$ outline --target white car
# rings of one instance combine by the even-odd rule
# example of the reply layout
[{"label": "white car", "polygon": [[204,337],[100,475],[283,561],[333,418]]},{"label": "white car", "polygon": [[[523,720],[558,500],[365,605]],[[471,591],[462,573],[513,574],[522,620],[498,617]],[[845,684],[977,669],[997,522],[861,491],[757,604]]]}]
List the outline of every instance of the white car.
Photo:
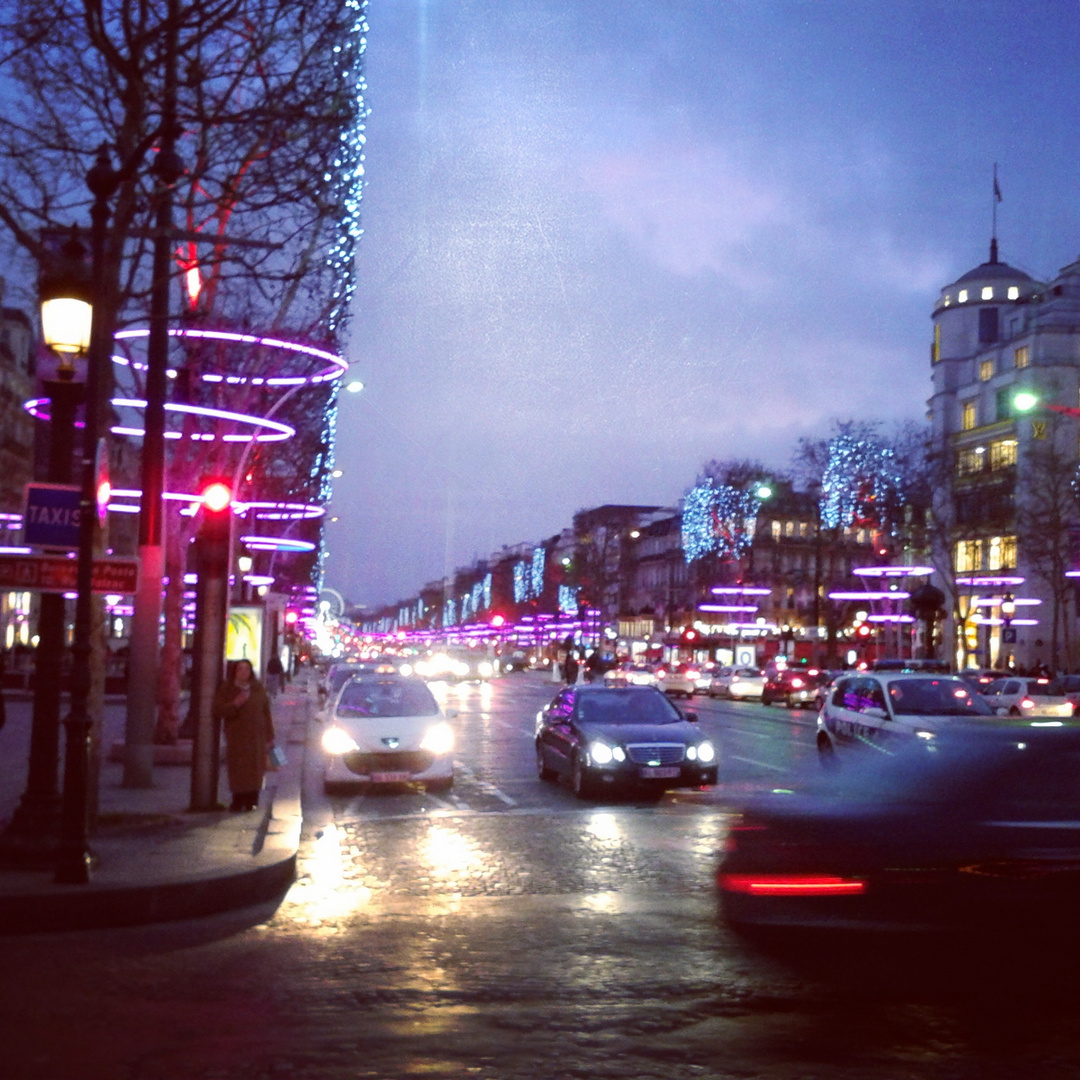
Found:
[{"label": "white car", "polygon": [[686,663],[676,663],[660,666],[656,672],[658,688],[669,695],[690,698],[697,692],[700,675],[699,667]]},{"label": "white car", "polygon": [[604,684],[609,687],[632,686],[655,686],[657,682],[657,673],[652,666],[645,664],[637,664],[626,662],[604,673]]},{"label": "white car", "polygon": [[765,679],[764,672],[752,667],[724,667],[718,671],[711,682],[709,692],[710,696],[724,696],[732,698],[761,698],[764,690]]},{"label": "white car", "polygon": [[933,739],[942,726],[957,718],[993,718],[994,712],[983,698],[965,681],[956,676],[897,673],[857,672],[837,679],[830,688],[817,720],[816,744],[824,763],[831,763],[838,748],[861,748],[888,753],[911,738]]},{"label": "white car", "polygon": [[420,678],[383,675],[366,675],[350,679],[342,688],[329,711],[321,742],[325,754],[324,787],[329,794],[338,785],[362,783],[422,783],[430,791],[448,790],[453,784],[454,731],[446,718],[457,715],[453,710],[444,715],[426,683]]},{"label": "white car", "polygon": [[995,680],[980,692],[997,715],[1036,717],[1072,717],[1075,712],[1074,702],[1059,679],[1040,677],[1009,677]]}]

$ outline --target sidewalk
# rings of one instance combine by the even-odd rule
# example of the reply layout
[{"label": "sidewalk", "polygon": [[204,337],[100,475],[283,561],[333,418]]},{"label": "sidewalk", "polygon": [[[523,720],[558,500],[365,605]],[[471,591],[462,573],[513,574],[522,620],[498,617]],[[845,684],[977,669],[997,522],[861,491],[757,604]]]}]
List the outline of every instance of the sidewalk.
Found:
[{"label": "sidewalk", "polygon": [[[304,675],[279,694],[273,706],[278,743],[287,749],[287,765],[267,775],[258,810],[248,813],[189,813],[191,767],[182,765],[155,765],[151,789],[123,788],[121,763],[105,760],[102,764],[99,827],[90,840],[96,862],[88,885],[54,885],[52,871],[0,868],[0,934],[125,926],[199,917],[272,901],[284,895],[293,880],[301,826],[301,785],[308,721],[313,709]],[[223,770],[219,795],[227,802],[228,792]]]}]

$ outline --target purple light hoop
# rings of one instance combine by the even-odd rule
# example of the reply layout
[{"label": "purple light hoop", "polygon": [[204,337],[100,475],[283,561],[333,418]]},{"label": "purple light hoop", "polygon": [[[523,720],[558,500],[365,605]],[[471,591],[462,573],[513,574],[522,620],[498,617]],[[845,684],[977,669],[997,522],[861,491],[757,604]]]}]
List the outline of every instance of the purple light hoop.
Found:
[{"label": "purple light hoop", "polygon": [[252,535],[239,537],[239,542],[249,549],[256,551],[276,551],[294,553],[309,552],[315,550],[316,545],[311,542],[282,537],[269,537]]},{"label": "purple light hoop", "polygon": [[988,587],[1011,586],[1023,584],[1025,580],[1023,576],[1007,575],[988,576],[978,575],[973,576],[957,577],[955,583],[960,586],[969,587]]},{"label": "purple light hoop", "polygon": [[759,595],[764,596],[771,595],[772,588],[749,586],[718,586],[710,588],[710,592],[714,595],[734,594],[745,595]]},{"label": "purple light hoop", "polygon": [[870,566],[853,568],[852,573],[857,576],[895,578],[910,576],[924,576],[934,572],[932,567],[896,565],[892,566]]},{"label": "purple light hoop", "polygon": [[872,601],[901,600],[909,599],[911,594],[905,591],[867,591],[863,592],[853,591],[847,591],[829,592],[828,597],[835,600],[868,600]]}]

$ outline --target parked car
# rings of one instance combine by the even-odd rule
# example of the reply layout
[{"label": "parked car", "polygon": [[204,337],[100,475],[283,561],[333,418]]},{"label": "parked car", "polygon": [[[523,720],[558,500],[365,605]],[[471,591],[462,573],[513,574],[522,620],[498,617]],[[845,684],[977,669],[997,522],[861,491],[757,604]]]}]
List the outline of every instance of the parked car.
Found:
[{"label": "parked car", "polygon": [[1058,679],[1012,676],[993,681],[981,693],[996,715],[1039,717],[1072,717],[1075,710],[1074,700],[1068,695],[1062,682]]},{"label": "parked car", "polygon": [[328,792],[346,783],[422,783],[431,791],[447,790],[453,785],[453,764],[454,732],[425,682],[421,678],[371,674],[350,678],[342,687],[330,709],[321,739],[325,755],[324,786]]},{"label": "parked car", "polygon": [[1009,677],[1016,673],[1005,670],[978,668],[971,668],[959,671],[958,675],[979,692],[984,692],[987,687],[996,680]]},{"label": "parked car", "polygon": [[603,680],[605,685],[610,687],[629,686],[655,686],[658,680],[656,670],[652,665],[624,662],[604,673]]},{"label": "parked car", "polygon": [[697,666],[687,663],[677,663],[675,664],[662,665],[656,669],[657,685],[663,692],[673,696],[692,697],[697,691],[700,672]]},{"label": "parked car", "polygon": [[746,799],[728,835],[716,878],[725,917],[740,927],[827,927],[883,930],[941,928],[953,934],[983,923],[1011,937],[1037,926],[1057,935],[1075,925],[1080,885],[1080,725],[1067,721],[1060,727],[1039,727],[1019,721],[984,724],[960,719],[930,740],[911,739],[894,755],[874,754],[847,769]]},{"label": "parked car", "polygon": [[775,674],[766,677],[762,693],[762,704],[784,703],[788,708],[817,708],[822,687],[829,681],[829,673],[815,668],[796,667],[776,670]]},{"label": "parked car", "polygon": [[957,676],[854,672],[835,681],[818,716],[817,747],[824,763],[833,763],[836,749],[859,749],[892,752],[914,738],[932,740],[943,726],[960,718],[993,717],[994,713],[984,698]]},{"label": "parked car", "polygon": [[543,781],[566,777],[575,795],[584,799],[609,791],[638,788],[658,794],[669,788],[715,784],[717,776],[717,749],[698,727],[693,714],[683,714],[655,687],[604,687],[597,685],[579,685],[562,690],[536,715],[535,748],[538,775]]}]

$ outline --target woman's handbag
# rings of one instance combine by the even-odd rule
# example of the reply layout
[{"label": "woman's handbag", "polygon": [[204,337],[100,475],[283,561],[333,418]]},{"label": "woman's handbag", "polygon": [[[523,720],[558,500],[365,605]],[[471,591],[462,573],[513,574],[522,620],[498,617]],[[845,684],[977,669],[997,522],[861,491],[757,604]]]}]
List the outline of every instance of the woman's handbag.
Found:
[{"label": "woman's handbag", "polygon": [[285,751],[282,747],[275,745],[268,750],[268,769],[273,772],[287,764],[287,759]]}]

